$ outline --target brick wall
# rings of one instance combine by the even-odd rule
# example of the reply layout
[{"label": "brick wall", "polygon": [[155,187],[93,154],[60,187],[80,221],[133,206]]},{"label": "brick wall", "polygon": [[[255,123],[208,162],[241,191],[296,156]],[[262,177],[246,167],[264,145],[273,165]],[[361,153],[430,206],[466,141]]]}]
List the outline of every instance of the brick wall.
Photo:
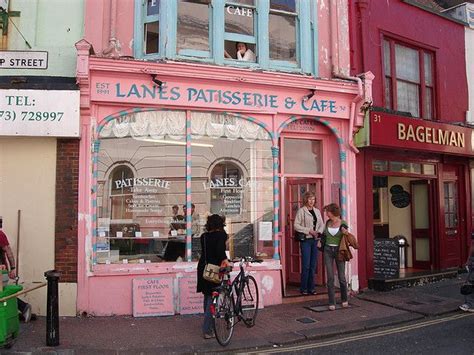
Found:
[{"label": "brick wall", "polygon": [[77,282],[78,235],[78,190],[79,168],[79,139],[57,139],[56,191],[55,250],[55,269],[61,272],[60,282]]}]

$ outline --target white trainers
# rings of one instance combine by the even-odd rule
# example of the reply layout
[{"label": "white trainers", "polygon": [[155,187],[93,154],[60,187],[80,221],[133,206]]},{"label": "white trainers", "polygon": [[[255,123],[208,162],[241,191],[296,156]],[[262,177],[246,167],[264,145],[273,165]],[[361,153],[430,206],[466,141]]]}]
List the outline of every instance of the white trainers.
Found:
[{"label": "white trainers", "polygon": [[30,304],[26,304],[24,311],[22,313],[24,320],[25,323],[29,322],[31,319],[32,312],[31,310],[31,306]]},{"label": "white trainers", "polygon": [[468,304],[464,304],[460,306],[459,305],[459,309],[463,310],[461,311],[470,312],[474,312],[474,308],[470,307],[470,305]]}]

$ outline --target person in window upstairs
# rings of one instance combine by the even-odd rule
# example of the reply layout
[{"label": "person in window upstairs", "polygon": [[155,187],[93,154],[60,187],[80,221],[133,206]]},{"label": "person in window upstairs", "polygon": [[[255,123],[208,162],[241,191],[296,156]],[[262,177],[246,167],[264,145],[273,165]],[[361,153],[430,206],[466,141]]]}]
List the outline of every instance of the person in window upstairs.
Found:
[{"label": "person in window upstairs", "polygon": [[[256,57],[252,50],[248,48],[246,43],[241,42],[237,42],[236,45],[236,55],[238,60],[243,61],[255,62],[256,61]],[[226,51],[224,51],[224,54],[225,58],[233,59],[231,55]]]},{"label": "person in window upstairs", "polygon": [[[0,219],[0,249],[1,247],[0,256],[0,268],[9,270],[8,274],[10,279],[15,279],[17,276],[15,259],[9,243],[8,239],[6,235],[2,230],[3,221],[1,216]],[[29,304],[18,298],[17,297],[18,309],[20,313],[23,318],[24,322],[29,322],[32,316],[31,306]]]},{"label": "person in window upstairs", "polygon": [[314,207],[316,199],[314,193],[310,192],[306,192],[303,196],[303,202],[304,206],[299,209],[296,214],[294,224],[295,231],[303,233],[306,235],[306,239],[300,242],[301,256],[301,277],[300,292],[304,295],[316,293],[315,288],[314,277],[316,272],[317,262],[317,246],[319,234],[323,232],[324,225],[321,213],[318,209]]},{"label": "person in window upstairs", "polygon": [[348,291],[345,273],[345,261],[338,260],[339,247],[342,236],[348,234],[347,224],[348,223],[341,219],[341,213],[340,208],[336,203],[332,203],[324,207],[324,210],[328,218],[324,230],[324,235],[326,239],[324,247],[324,263],[326,268],[327,278],[327,283],[329,302],[329,310],[333,311],[336,307],[334,277],[334,261],[336,264],[340,287],[342,306],[344,308],[348,307]]},{"label": "person in window upstairs", "polygon": [[213,214],[208,217],[206,225],[206,232],[201,235],[200,239],[202,252],[198,263],[197,272],[197,292],[200,292],[204,294],[204,321],[202,327],[203,335],[206,340],[214,337],[212,326],[212,317],[210,309],[212,298],[212,291],[218,285],[203,279],[203,272],[207,263],[224,266],[229,264],[226,254],[226,243],[228,236],[224,229],[225,224],[223,218],[217,214]]}]

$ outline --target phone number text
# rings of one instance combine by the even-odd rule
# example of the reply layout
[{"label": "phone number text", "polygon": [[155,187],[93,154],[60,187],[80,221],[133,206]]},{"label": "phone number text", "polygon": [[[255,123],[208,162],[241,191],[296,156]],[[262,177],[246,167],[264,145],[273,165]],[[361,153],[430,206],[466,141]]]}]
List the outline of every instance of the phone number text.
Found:
[{"label": "phone number text", "polygon": [[50,112],[46,111],[23,111],[21,112],[0,110],[0,120],[8,122],[13,122],[17,120],[20,121],[48,121],[52,122],[55,121],[60,122],[65,112],[60,112],[54,111]]}]

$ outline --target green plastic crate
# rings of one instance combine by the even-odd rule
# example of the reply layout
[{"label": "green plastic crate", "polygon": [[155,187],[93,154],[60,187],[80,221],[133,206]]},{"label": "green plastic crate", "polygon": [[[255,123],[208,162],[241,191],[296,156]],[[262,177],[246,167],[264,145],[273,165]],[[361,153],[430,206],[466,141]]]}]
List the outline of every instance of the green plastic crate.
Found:
[{"label": "green plastic crate", "polygon": [[[0,347],[10,343],[14,339],[18,336],[19,328],[19,318],[17,304],[17,297],[13,297],[5,301],[0,302]],[[18,285],[7,285],[0,293],[0,298],[2,298],[16,293],[22,290],[22,286]]]}]

